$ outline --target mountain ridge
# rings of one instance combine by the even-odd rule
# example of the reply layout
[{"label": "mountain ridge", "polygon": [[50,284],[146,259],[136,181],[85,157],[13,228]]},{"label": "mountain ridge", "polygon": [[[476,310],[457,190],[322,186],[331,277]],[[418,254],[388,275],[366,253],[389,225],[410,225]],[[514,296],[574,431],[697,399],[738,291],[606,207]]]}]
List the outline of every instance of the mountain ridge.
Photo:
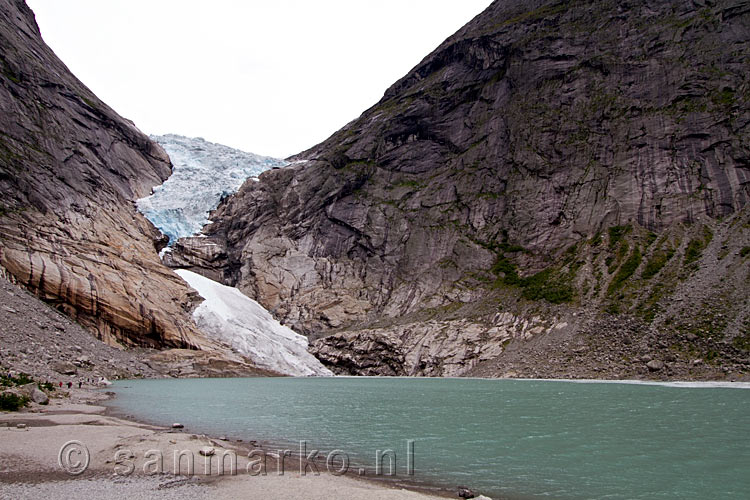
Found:
[{"label": "mountain ridge", "polygon": [[[307,161],[265,173],[219,205],[201,239],[180,240],[190,251],[192,269],[221,277],[267,307],[285,323],[313,338],[334,334],[323,347],[332,366],[352,361],[353,336],[362,336],[363,363],[377,363],[378,355],[366,352],[383,335],[392,341],[385,351],[423,352],[415,332],[364,334],[371,326],[446,308],[485,307],[480,338],[493,328],[525,323],[492,340],[470,341],[471,349],[503,351],[503,342],[567,331],[573,336],[592,327],[601,315],[636,316],[649,332],[668,319],[652,309],[693,276],[683,268],[705,264],[700,253],[720,243],[700,234],[734,234],[738,242],[746,239],[743,220],[750,189],[749,113],[750,4],[745,1],[670,3],[643,0],[631,2],[495,2],[386,91],[382,100],[324,142],[290,159]],[[460,374],[477,364],[458,334],[451,347],[437,348],[433,362],[439,375],[443,355],[456,348]],[[654,282],[641,277],[647,264],[661,259],[671,263],[657,274],[666,296],[654,298]],[[727,340],[744,336],[745,305],[731,314],[740,320],[724,333]],[[511,313],[510,323],[493,324],[494,314]],[[741,264],[736,249],[728,253],[735,267]],[[545,325],[530,334],[535,316]],[[730,272],[718,258],[709,265]],[[713,347],[733,358],[732,347]]]}]

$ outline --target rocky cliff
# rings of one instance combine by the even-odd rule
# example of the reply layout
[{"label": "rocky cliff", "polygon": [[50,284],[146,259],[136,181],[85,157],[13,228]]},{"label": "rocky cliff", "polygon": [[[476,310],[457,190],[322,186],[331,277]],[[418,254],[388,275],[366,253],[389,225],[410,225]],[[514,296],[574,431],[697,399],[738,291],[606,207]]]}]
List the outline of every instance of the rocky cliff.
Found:
[{"label": "rocky cliff", "polygon": [[0,265],[18,282],[97,332],[100,339],[126,344],[193,347],[210,346],[188,317],[194,301],[189,287],[161,264],[156,251],[166,243],[160,233],[137,212],[133,201],[149,194],[152,187],[161,183],[171,174],[170,160],[161,148],[141,133],[132,123],[120,117],[73,76],[42,39],[33,14],[22,0],[1,0],[0,13]]},{"label": "rocky cliff", "polygon": [[[722,352],[742,366],[746,351],[732,351],[731,342],[747,334],[747,268],[740,253],[748,237],[743,209],[750,195],[750,2],[736,0],[673,2],[645,0],[613,2],[497,0],[386,91],[381,101],[321,144],[293,158],[292,166],[267,172],[220,205],[203,237],[180,241],[175,249],[193,269],[222,278],[265,305],[287,324],[314,337],[337,334],[317,342],[320,358],[346,373],[462,374],[499,357],[517,339],[563,335],[574,350],[581,334],[610,355],[616,342],[597,335],[599,321],[617,331],[619,322],[636,317],[640,337],[664,334],[665,305],[683,284],[701,285],[698,269],[719,269],[703,277],[709,281],[741,272],[738,290],[713,280],[716,289],[702,290],[706,304],[717,293],[731,318],[720,328],[722,345],[683,346],[696,359]],[[687,309],[689,314],[707,310],[700,300]],[[705,236],[717,232],[735,238],[721,241]],[[682,343],[688,327],[674,331]],[[559,367],[577,357],[560,356]],[[432,318],[444,326],[423,327]],[[653,342],[643,339],[645,357]],[[641,355],[632,347],[621,356]],[[425,366],[421,353],[433,352]],[[552,340],[552,353],[564,342]],[[738,297],[740,307],[725,307]]]}]

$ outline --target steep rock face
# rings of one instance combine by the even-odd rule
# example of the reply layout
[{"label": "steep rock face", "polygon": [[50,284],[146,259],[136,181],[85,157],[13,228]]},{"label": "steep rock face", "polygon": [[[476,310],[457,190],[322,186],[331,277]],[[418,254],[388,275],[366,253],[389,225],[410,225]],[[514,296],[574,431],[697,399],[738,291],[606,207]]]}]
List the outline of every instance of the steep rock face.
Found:
[{"label": "steep rock face", "polygon": [[627,224],[659,231],[678,223],[727,216],[746,204],[750,192],[750,81],[750,4],[746,1],[689,2],[537,1],[498,0],[433,52],[386,92],[382,100],[325,142],[301,154],[291,166],[262,174],[258,183],[247,183],[213,213],[206,235],[183,243],[188,261],[254,297],[290,326],[313,335],[455,302],[471,302],[485,297],[484,275],[497,262],[500,245],[524,248],[512,258],[524,274],[540,270],[559,257],[565,248],[608,227]]},{"label": "steep rock face", "polygon": [[133,201],[148,195],[152,187],[164,181],[172,172],[169,159],[162,149],[93,95],[65,66],[43,42],[32,12],[22,0],[1,0],[0,5],[0,209],[0,265],[25,286],[99,333],[99,338],[112,342],[159,346],[209,346],[188,317],[193,304],[193,291],[158,260],[157,249],[165,244],[159,232],[137,212]]}]

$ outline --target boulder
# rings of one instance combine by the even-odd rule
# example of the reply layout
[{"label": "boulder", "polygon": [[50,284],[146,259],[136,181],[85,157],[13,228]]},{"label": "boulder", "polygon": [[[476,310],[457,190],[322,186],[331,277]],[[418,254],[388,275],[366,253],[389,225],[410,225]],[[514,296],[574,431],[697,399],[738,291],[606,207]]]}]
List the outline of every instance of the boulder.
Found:
[{"label": "boulder", "polygon": [[75,375],[77,372],[77,367],[73,363],[65,361],[59,361],[51,364],[51,368],[56,372],[65,375]]},{"label": "boulder", "polygon": [[215,455],[215,448],[211,447],[204,447],[199,450],[199,455],[209,457]]},{"label": "boulder", "polygon": [[658,360],[651,360],[653,361],[649,361],[646,365],[649,370],[653,372],[658,371],[664,368],[664,364],[662,361]]},{"label": "boulder", "polygon": [[457,490],[458,490],[457,493],[460,498],[468,499],[475,498],[475,494],[474,493],[470,488],[463,486],[459,486]]},{"label": "boulder", "polygon": [[46,393],[45,393],[36,386],[31,393],[31,398],[35,403],[43,405],[47,405],[49,403],[49,399]]}]

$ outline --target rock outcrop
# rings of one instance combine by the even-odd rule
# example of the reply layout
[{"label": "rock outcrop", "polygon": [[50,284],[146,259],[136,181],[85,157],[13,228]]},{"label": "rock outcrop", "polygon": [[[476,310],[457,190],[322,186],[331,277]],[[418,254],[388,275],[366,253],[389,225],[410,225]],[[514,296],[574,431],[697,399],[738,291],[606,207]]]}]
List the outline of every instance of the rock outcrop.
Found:
[{"label": "rock outcrop", "polygon": [[[359,370],[368,362],[355,359],[368,341],[356,333],[368,328],[373,350],[398,337],[394,360],[413,352],[418,341],[396,329],[382,337],[370,323],[457,304],[483,303],[494,308],[475,321],[489,329],[495,312],[511,312],[518,300],[541,301],[538,313],[549,319],[560,316],[550,302],[618,313],[639,312],[650,323],[661,315],[642,312],[667,296],[648,289],[658,299],[632,295],[626,301],[618,298],[651,257],[656,261],[674,253],[691,262],[689,241],[703,241],[694,233],[740,211],[750,195],[750,2],[739,0],[675,2],[543,1],[497,0],[386,91],[383,99],[326,141],[297,156],[289,167],[266,172],[217,207],[203,237],[184,240],[175,247],[174,263],[218,277],[259,301],[288,325],[313,337],[337,333],[317,347],[322,359],[337,357]],[[670,233],[688,237],[655,250],[650,236]],[[728,339],[742,333],[743,312],[734,314]],[[516,288],[517,296],[498,294],[501,287]],[[399,373],[408,373],[414,367],[402,361]]]},{"label": "rock outcrop", "polygon": [[22,0],[1,0],[0,5],[0,213],[0,265],[20,283],[95,331],[102,340],[126,344],[191,347],[211,346],[196,329],[189,317],[194,297],[189,287],[161,263],[156,252],[166,243],[160,233],[135,210],[134,201],[149,194],[153,186],[161,183],[171,174],[170,160],[161,148],[140,132],[132,123],[119,116],[73,76],[42,39],[33,14]]}]

